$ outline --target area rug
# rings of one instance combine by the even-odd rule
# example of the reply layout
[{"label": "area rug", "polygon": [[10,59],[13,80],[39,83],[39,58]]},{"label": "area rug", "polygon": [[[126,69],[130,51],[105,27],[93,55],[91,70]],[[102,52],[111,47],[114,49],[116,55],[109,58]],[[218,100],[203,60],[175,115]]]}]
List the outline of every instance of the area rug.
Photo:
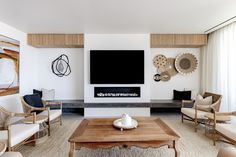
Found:
[{"label": "area rug", "polygon": [[[197,133],[194,132],[194,128],[193,123],[187,122],[181,123],[180,115],[176,114],[171,114],[167,115],[154,115],[161,117],[169,126],[173,128],[178,132],[181,137],[178,143],[180,151],[180,157],[215,157],[220,147],[230,146],[219,141],[214,147],[212,140],[205,136],[204,127],[200,125]],[[74,115],[72,116],[63,116],[63,127],[56,124],[52,127],[51,135],[43,144],[39,144],[35,147],[29,146],[23,146],[18,150],[22,153],[24,157],[68,157],[69,147],[68,138],[82,120],[81,116]],[[165,146],[157,149],[147,148],[149,149],[143,149],[135,147],[131,147],[131,149],[120,149],[117,147],[110,149],[97,149],[93,150],[91,149],[83,148],[76,153],[78,157],[174,157],[174,149],[169,149]]]}]

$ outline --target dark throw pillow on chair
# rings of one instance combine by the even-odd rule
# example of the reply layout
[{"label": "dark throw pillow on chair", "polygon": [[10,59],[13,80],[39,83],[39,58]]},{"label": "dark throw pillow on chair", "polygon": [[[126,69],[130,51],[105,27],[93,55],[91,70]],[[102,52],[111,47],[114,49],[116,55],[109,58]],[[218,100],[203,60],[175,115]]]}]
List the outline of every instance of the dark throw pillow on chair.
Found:
[{"label": "dark throw pillow on chair", "polygon": [[44,107],[44,105],[41,98],[39,94],[33,94],[29,95],[26,95],[23,97],[25,102],[29,105],[33,107]]},{"label": "dark throw pillow on chair", "polygon": [[173,90],[173,100],[191,100],[191,91],[181,91]]},{"label": "dark throw pillow on chair", "polygon": [[40,96],[41,99],[42,97],[42,91],[34,89],[33,90],[33,94],[39,94]]}]

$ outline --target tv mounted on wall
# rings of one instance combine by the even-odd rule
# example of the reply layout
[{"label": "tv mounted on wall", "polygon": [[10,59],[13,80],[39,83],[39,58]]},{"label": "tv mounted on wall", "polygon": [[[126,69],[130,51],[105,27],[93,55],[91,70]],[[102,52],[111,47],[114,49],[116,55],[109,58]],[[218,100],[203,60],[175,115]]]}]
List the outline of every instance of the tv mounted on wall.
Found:
[{"label": "tv mounted on wall", "polygon": [[144,50],[90,50],[90,83],[93,84],[144,84]]}]

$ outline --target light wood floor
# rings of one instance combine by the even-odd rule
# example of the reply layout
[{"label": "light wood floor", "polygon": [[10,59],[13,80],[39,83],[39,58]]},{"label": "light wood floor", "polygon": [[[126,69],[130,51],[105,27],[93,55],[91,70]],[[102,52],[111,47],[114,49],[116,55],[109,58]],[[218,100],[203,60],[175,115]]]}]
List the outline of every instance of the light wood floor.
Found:
[{"label": "light wood floor", "polygon": [[[181,139],[179,142],[179,146],[181,153],[181,157],[212,157],[216,156],[219,147],[224,147],[228,145],[219,143],[214,147],[211,140],[204,135],[204,128],[200,126],[200,130],[196,133],[194,132],[192,123],[186,122],[182,124],[180,120],[180,115],[174,114],[169,114],[165,115],[152,115],[155,116],[159,116],[173,128],[181,135]],[[25,157],[68,157],[69,144],[67,141],[69,137],[81,121],[83,117],[78,115],[64,115],[63,118],[63,126],[59,126],[57,123],[52,128],[51,136],[43,143],[36,146],[37,147],[27,146],[22,146],[19,150],[23,155]],[[83,157],[145,157],[164,157],[173,156],[173,151],[165,147],[157,149],[140,149],[135,147],[130,149],[120,149],[116,148],[103,150],[92,150],[84,148],[78,152],[78,156]]]}]

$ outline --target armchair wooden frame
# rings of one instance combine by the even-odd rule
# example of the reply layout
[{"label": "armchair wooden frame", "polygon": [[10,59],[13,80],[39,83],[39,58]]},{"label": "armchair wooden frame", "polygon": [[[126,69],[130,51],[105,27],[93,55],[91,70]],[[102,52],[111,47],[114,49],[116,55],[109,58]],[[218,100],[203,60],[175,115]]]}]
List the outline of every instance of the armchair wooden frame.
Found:
[{"label": "armchair wooden frame", "polygon": [[7,145],[8,151],[10,151],[14,150],[21,145],[30,143],[35,142],[35,135],[32,136],[26,139],[20,143],[19,143],[16,145],[12,147],[11,146],[11,128],[10,119],[14,117],[23,117],[25,118],[31,116],[35,117],[33,119],[33,123],[35,123],[36,118],[36,114],[35,112],[31,113],[18,113],[7,111],[4,107],[0,106],[0,112],[4,113],[6,116],[6,121],[5,119],[3,128],[1,128],[2,131],[7,130],[8,136],[8,141]]},{"label": "armchair wooden frame", "polygon": [[44,107],[35,107],[31,106],[27,103],[25,101],[23,97],[21,97],[21,101],[23,106],[23,109],[25,113],[29,113],[37,111],[47,111],[48,115],[47,113],[48,119],[47,117],[47,122],[46,122],[48,126],[48,136],[50,136],[51,123],[52,124],[58,122],[59,122],[61,126],[62,124],[62,114],[58,117],[55,119],[51,121],[50,120],[50,106],[57,105],[58,105],[60,110],[62,111],[62,102],[43,101]]},{"label": "armchair wooden frame", "polygon": [[[236,116],[236,111],[232,112],[214,112],[214,130],[213,143],[214,147],[216,143],[216,141],[221,141],[226,143],[231,144],[236,146],[236,141],[222,133],[217,131],[215,128],[216,128],[217,121],[216,118],[218,116]],[[218,135],[224,138],[225,139],[218,139],[216,138],[217,136]]]},{"label": "armchair wooden frame", "polygon": [[[209,106],[206,107],[206,110],[208,107],[210,113],[217,112],[218,112],[220,107],[222,96],[220,95],[208,92],[205,92],[203,96],[204,98],[210,96],[214,97],[213,98],[213,104]],[[194,128],[195,132],[197,132],[197,128],[199,124],[204,124],[205,126],[205,119],[203,119],[197,118],[199,108],[200,108],[197,104],[195,107],[195,111],[194,115],[195,114],[194,118],[190,117],[187,115],[182,113],[182,122],[183,124],[184,120],[186,120],[194,122]],[[182,103],[182,108],[186,106],[187,104],[190,105],[188,104],[193,104],[194,102],[194,100],[183,100]],[[202,109],[203,109],[202,105],[201,108]]]}]

